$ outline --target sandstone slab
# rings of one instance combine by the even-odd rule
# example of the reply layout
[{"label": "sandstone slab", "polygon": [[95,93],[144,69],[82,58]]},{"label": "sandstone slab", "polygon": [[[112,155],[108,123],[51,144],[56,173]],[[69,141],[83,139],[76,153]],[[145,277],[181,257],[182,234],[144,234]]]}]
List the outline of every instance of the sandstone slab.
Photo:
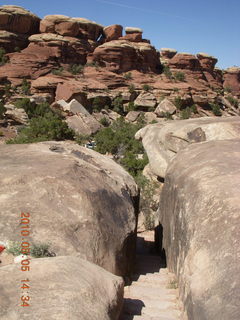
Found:
[{"label": "sandstone slab", "polygon": [[60,319],[73,320],[81,319],[88,320],[117,320],[121,309],[123,294],[123,282],[121,278],[115,276],[101,268],[78,257],[60,256],[62,257],[50,258],[32,259],[30,262],[30,270],[26,276],[31,281],[24,284],[30,285],[30,289],[24,289],[24,297],[30,297],[29,303],[30,307],[21,307],[22,301],[20,300],[22,292],[21,286],[22,286],[21,280],[24,278],[19,264],[8,265],[0,268],[1,286],[0,318],[3,320],[56,320]]},{"label": "sandstone slab", "polygon": [[159,219],[163,229],[163,244],[166,254],[168,268],[177,275],[179,282],[180,295],[189,319],[195,320],[212,319],[210,320],[228,319],[235,320],[239,319],[240,309],[239,303],[240,297],[240,274],[239,260],[240,256],[239,243],[240,213],[239,191],[240,185],[240,139],[235,139],[231,140],[212,141],[191,145],[179,152],[175,159],[169,165],[161,197],[159,211]]},{"label": "sandstone slab", "polygon": [[123,275],[130,272],[134,258],[136,218],[138,207],[138,189],[132,177],[121,167],[107,157],[73,143],[61,142],[47,142],[38,144],[18,145],[1,145],[0,174],[0,200],[2,211],[0,230],[2,240],[20,241],[18,220],[21,212],[29,212],[31,216],[31,233],[29,240],[36,243],[49,242],[52,250],[57,256],[62,255],[70,256],[79,253],[81,257],[101,266],[112,273]]}]

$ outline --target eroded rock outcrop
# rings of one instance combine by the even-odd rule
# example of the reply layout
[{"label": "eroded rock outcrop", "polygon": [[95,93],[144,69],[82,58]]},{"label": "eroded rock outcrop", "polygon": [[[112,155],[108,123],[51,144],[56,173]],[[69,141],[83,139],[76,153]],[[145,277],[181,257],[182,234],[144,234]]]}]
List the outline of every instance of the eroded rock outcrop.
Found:
[{"label": "eroded rock outcrop", "polygon": [[4,48],[8,52],[14,51],[17,47],[21,49],[27,46],[28,42],[27,37],[31,35],[39,32],[39,28],[40,18],[35,15],[29,11],[21,7],[12,5],[4,5],[0,7],[0,46]]},{"label": "eroded rock outcrop", "polygon": [[2,218],[5,222],[0,227],[1,239],[19,241],[16,229],[16,220],[21,211],[28,211],[31,215],[31,241],[39,243],[46,241],[51,244],[51,250],[58,255],[75,255],[79,253],[81,257],[94,263],[117,275],[125,275],[130,271],[134,258],[136,218],[138,208],[138,190],[133,178],[121,167],[112,160],[98,153],[72,143],[62,142],[48,142],[39,144],[21,145],[2,145],[0,164],[1,195]]},{"label": "eroded rock outcrop", "polygon": [[106,67],[107,70],[119,73],[122,72],[126,72],[132,70],[137,70],[146,72],[149,71],[157,72],[160,66],[159,57],[157,52],[155,48],[148,43],[142,42],[133,42],[126,40],[115,40],[113,41],[107,42],[99,46],[94,50],[93,54],[88,56],[88,62],[98,62],[102,66]]},{"label": "eroded rock outcrop", "polygon": [[239,97],[240,97],[240,68],[236,67],[232,67],[227,69],[224,74],[224,83],[223,85],[225,89],[229,89],[232,93]]},{"label": "eroded rock outcrop", "polygon": [[21,301],[19,296],[19,292],[16,288],[16,284],[23,285],[23,277],[19,273],[21,269],[19,264],[5,266],[0,268],[1,284],[1,301],[0,318],[3,320],[20,320],[24,318],[27,320],[69,319],[74,320],[80,319],[91,320],[117,320],[120,312],[123,298],[123,282],[121,278],[117,277],[101,268],[78,257],[61,256],[63,257],[50,258],[32,259],[29,264],[30,270],[26,278],[30,279],[30,282],[26,282],[24,292],[25,296],[30,296],[30,300],[25,300],[31,306],[27,307],[21,307]]},{"label": "eroded rock outcrop", "polygon": [[[227,319],[235,320],[239,319],[240,280],[239,275],[240,271],[238,258],[240,254],[239,247],[240,207],[239,199],[240,177],[240,139],[233,140],[213,141],[191,145],[179,152],[168,168],[164,186],[162,191],[159,212],[159,217],[163,230],[163,246],[166,252],[168,268],[177,274],[179,282],[180,295],[182,299],[189,319],[194,320],[210,319],[212,320]],[[225,124],[221,123],[222,133],[226,132]],[[207,137],[209,130],[205,130]],[[239,125],[237,131],[239,137]]]},{"label": "eroded rock outcrop", "polygon": [[148,156],[150,162],[150,166],[154,174],[163,178],[165,177],[166,171],[169,164],[179,151],[184,148],[193,143],[202,142],[213,140],[222,140],[238,138],[240,133],[240,118],[238,117],[219,118],[209,117],[204,117],[196,119],[169,121],[147,126],[140,130],[136,134],[136,138],[141,139]]}]

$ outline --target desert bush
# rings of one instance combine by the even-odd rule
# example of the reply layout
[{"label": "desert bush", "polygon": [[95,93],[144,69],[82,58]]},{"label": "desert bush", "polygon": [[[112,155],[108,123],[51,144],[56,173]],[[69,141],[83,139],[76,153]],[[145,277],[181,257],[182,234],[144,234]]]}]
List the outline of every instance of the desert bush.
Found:
[{"label": "desert bush", "polygon": [[31,246],[30,253],[32,257],[37,258],[48,257],[52,257],[56,255],[54,253],[50,251],[50,244],[46,243],[33,243]]},{"label": "desert bush", "polygon": [[238,108],[238,99],[237,99],[232,96],[227,96],[226,98],[230,103],[230,104],[236,108]]},{"label": "desert bush", "polygon": [[128,88],[129,92],[132,93],[135,91],[135,87],[134,84],[130,84]]},{"label": "desert bush", "polygon": [[123,77],[125,78],[123,79],[130,80],[132,79],[132,75],[131,72],[127,72],[129,73],[125,73]]},{"label": "desert bush", "polygon": [[184,80],[185,82],[185,74],[183,72],[179,71],[177,72],[175,72],[174,75],[175,80],[183,82]]},{"label": "desert bush", "polygon": [[77,144],[82,145],[86,144],[90,139],[90,136],[88,135],[79,134],[75,134],[75,135],[74,139]]},{"label": "desert bush", "polygon": [[147,92],[149,92],[152,88],[150,85],[146,84],[145,83],[142,87],[143,90]]},{"label": "desert bush", "polygon": [[191,115],[192,112],[190,107],[188,107],[186,108],[180,112],[180,119],[189,119]]},{"label": "desert bush", "polygon": [[29,82],[24,78],[22,81],[20,89],[21,93],[25,95],[29,95],[30,94],[30,90],[31,86],[30,82]]},{"label": "desert bush", "polygon": [[69,66],[68,71],[74,75],[76,75],[82,73],[84,69],[84,66],[80,64],[73,64]]},{"label": "desert bush", "polygon": [[116,97],[113,101],[112,104],[113,111],[114,111],[122,115],[124,115],[123,102],[123,100],[121,96]]},{"label": "desert bush", "polygon": [[64,68],[62,67],[58,67],[60,68],[54,69],[52,70],[52,74],[60,76],[61,74],[62,76],[62,72],[64,71]]},{"label": "desert bush", "polygon": [[212,103],[211,102],[210,107],[212,111],[215,116],[221,116],[222,114],[222,112],[220,106],[217,104]]},{"label": "desert bush", "polygon": [[100,112],[102,109],[102,105],[100,97],[96,97],[93,99],[92,108],[94,112]]},{"label": "desert bush", "polygon": [[129,102],[127,107],[125,108],[126,112],[134,111],[138,108],[137,107],[134,103],[135,102]]},{"label": "desert bush", "polygon": [[73,130],[69,129],[65,121],[64,123],[61,118],[57,115],[49,112],[43,116],[33,117],[30,121],[28,126],[22,129],[17,137],[13,139],[7,141],[8,144],[12,144],[31,143],[35,142],[55,140],[59,141],[60,140],[73,139],[75,135]]},{"label": "desert bush", "polygon": [[169,67],[170,66],[164,65],[163,66],[163,73],[168,79],[172,79],[173,77],[172,73]]},{"label": "desert bush", "polygon": [[109,126],[110,122],[109,121],[106,117],[104,117],[100,120],[100,124],[101,124],[105,127]]},{"label": "desert bush", "polygon": [[181,97],[177,96],[179,97],[177,97],[174,99],[174,103],[175,105],[178,110],[182,109],[183,105],[183,99],[182,101]]}]

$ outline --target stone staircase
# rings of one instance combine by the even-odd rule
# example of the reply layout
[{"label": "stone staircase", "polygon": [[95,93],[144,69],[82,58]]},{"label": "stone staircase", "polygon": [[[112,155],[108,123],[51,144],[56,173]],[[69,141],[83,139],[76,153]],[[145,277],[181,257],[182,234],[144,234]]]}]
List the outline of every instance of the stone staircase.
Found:
[{"label": "stone staircase", "polygon": [[119,320],[182,320],[182,310],[181,305],[178,299],[178,291],[174,275],[165,268],[165,263],[159,255],[154,255],[153,243],[154,236],[153,232],[146,231],[140,234],[138,238],[138,243],[135,273],[132,277],[131,285],[125,286],[124,297],[124,303],[122,313]]}]

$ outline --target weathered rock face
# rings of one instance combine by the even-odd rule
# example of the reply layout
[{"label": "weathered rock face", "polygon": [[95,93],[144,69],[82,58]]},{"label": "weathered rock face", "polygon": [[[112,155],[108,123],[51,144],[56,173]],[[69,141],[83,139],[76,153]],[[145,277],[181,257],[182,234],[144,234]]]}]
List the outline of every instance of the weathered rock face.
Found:
[{"label": "weathered rock face", "polygon": [[185,69],[194,71],[198,71],[202,68],[201,67],[200,63],[196,56],[191,54],[185,53],[177,53],[177,54],[173,56],[173,58],[169,60],[169,64],[171,68],[181,69]]},{"label": "weathered rock face", "polygon": [[10,5],[4,5],[0,7],[0,30],[4,30],[23,34],[33,34],[38,32],[40,18],[35,15],[29,11],[25,9],[18,6]]},{"label": "weathered rock face", "polygon": [[0,171],[1,189],[1,205],[5,223],[0,226],[1,237],[6,240],[19,241],[16,222],[19,212],[29,211],[31,215],[31,235],[30,240],[36,243],[46,241],[50,243],[52,251],[59,255],[74,255],[78,252],[81,257],[101,266],[114,274],[123,275],[129,273],[134,257],[136,218],[138,202],[138,190],[133,178],[112,160],[91,150],[79,146],[75,144],[64,142],[48,142],[39,144],[21,145],[1,145]]},{"label": "weathered rock face", "polygon": [[177,54],[177,50],[169,48],[161,48],[160,53],[161,60],[163,60],[163,62],[166,62],[172,58]]},{"label": "weathered rock face", "polygon": [[240,68],[234,67],[227,69],[225,73],[224,74],[224,85],[223,83],[224,88],[230,88],[233,94],[234,94],[239,97],[240,97]]},{"label": "weathered rock face", "polygon": [[238,117],[219,118],[209,117],[203,118],[184,120],[169,121],[147,126],[140,130],[136,134],[136,138],[141,139],[148,156],[151,168],[154,174],[164,178],[169,164],[179,151],[184,148],[193,143],[215,140],[224,140],[238,138],[240,134],[240,118]]},{"label": "weathered rock face", "polygon": [[60,63],[86,63],[87,53],[93,51],[88,41],[71,37],[67,37],[55,34],[46,33],[44,34],[34,35],[29,38],[30,42],[29,46],[21,52],[9,54],[10,62],[0,68],[0,77],[1,77],[7,74],[9,78],[30,78],[35,79],[50,72],[51,71],[58,68]]},{"label": "weathered rock face", "polygon": [[123,282],[120,278],[115,276],[101,268],[77,257],[61,256],[63,257],[50,258],[32,259],[30,263],[30,269],[26,277],[31,280],[25,284],[30,285],[30,289],[25,289],[25,296],[30,296],[29,307],[21,307],[20,293],[16,288],[17,282],[22,286],[23,275],[20,274],[20,265],[9,265],[0,268],[0,275],[2,279],[1,286],[1,301],[0,316],[2,320],[19,320],[24,318],[27,320],[33,320],[66,319],[76,320],[84,317],[85,320],[117,320],[120,312],[123,298]]},{"label": "weathered rock face", "polygon": [[106,67],[109,71],[118,72],[126,72],[131,70],[148,71],[152,71],[156,72],[160,66],[159,57],[157,52],[153,46],[148,43],[142,42],[132,42],[125,40],[117,40],[113,41],[107,42],[102,45],[98,46],[93,52],[92,56],[89,56],[88,62],[97,62],[101,65]]},{"label": "weathered rock face", "polygon": [[110,41],[119,39],[122,35],[123,27],[120,25],[114,24],[116,25],[111,25],[104,28],[103,32],[107,42]]},{"label": "weathered rock face", "polygon": [[200,62],[200,64],[203,70],[206,71],[213,71],[218,60],[218,59],[214,57],[204,53],[199,53],[198,52],[197,57]]},{"label": "weathered rock face", "polygon": [[11,5],[0,6],[0,46],[4,48],[8,52],[14,51],[17,47],[21,49],[27,46],[28,43],[27,38],[28,36],[39,32],[39,26],[40,18],[35,15],[29,11],[20,7]]},{"label": "weathered rock face", "polygon": [[224,319],[239,320],[240,280],[239,276],[240,270],[238,258],[240,256],[239,245],[240,211],[239,193],[240,183],[240,140],[213,141],[192,145],[180,152],[168,168],[164,186],[162,191],[159,212],[160,222],[163,227],[163,246],[166,252],[168,268],[178,275],[180,293],[189,319],[194,320],[212,319],[213,320]]},{"label": "weathered rock face", "polygon": [[156,106],[157,102],[155,97],[152,93],[146,92],[144,92],[140,94],[134,102],[134,105],[139,109],[145,109],[154,108]]}]

